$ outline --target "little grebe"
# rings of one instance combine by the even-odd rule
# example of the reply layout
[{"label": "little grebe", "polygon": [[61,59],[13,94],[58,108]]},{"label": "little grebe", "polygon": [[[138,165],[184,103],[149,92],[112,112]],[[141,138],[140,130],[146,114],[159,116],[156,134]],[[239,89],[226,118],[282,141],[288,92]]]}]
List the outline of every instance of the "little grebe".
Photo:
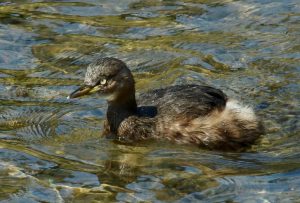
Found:
[{"label": "little grebe", "polygon": [[88,66],[83,85],[71,94],[68,98],[74,98],[94,93],[98,93],[102,96],[106,97],[108,103],[107,116],[104,126],[104,135],[113,134],[117,136],[119,140],[130,141],[143,140],[151,138],[160,139],[165,139],[184,144],[194,144],[212,149],[226,150],[231,149],[240,149],[249,146],[254,143],[260,135],[262,130],[262,126],[251,108],[242,106],[237,101],[229,99],[222,91],[209,86],[191,85],[180,85],[154,90],[139,96],[138,103],[143,106],[137,106],[135,94],[135,83],[131,72],[124,62],[114,58],[103,58],[95,61]]}]

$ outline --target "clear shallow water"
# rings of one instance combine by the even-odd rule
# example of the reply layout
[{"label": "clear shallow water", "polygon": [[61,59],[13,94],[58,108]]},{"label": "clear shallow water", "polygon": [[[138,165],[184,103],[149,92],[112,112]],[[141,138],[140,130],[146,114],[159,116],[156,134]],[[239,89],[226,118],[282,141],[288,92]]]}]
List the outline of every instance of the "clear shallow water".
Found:
[{"label": "clear shallow water", "polygon": [[[242,1],[221,0],[139,1],[132,0],[114,1],[65,1],[52,2],[34,1],[0,1],[0,202],[186,202],[297,202],[300,198],[299,102],[300,40],[300,3],[295,0],[273,1],[252,0]],[[86,66],[91,60],[103,56],[113,56],[124,60],[130,67],[135,75],[138,93],[166,85],[192,83],[212,85],[222,89],[228,94],[254,107],[263,120],[267,131],[260,142],[247,152],[235,153],[209,151],[193,147],[173,145],[169,143],[140,143],[133,146],[122,145],[100,137],[101,125],[105,115],[106,105],[102,99],[94,97],[69,101],[65,98],[83,79]]]}]

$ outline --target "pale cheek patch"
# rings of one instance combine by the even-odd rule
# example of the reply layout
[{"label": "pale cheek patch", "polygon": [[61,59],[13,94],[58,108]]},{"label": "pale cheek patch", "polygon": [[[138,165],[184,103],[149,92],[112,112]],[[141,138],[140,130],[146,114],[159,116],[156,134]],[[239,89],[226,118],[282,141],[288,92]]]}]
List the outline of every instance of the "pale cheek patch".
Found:
[{"label": "pale cheek patch", "polygon": [[116,99],[116,94],[114,93],[109,93],[105,95],[104,94],[104,98],[108,101],[112,101]]},{"label": "pale cheek patch", "polygon": [[105,93],[101,95],[106,99],[106,100],[111,101],[115,100],[117,98],[116,87],[117,87],[116,84],[117,84],[116,81],[112,81],[111,83],[107,83],[109,84],[105,87],[104,92]]}]

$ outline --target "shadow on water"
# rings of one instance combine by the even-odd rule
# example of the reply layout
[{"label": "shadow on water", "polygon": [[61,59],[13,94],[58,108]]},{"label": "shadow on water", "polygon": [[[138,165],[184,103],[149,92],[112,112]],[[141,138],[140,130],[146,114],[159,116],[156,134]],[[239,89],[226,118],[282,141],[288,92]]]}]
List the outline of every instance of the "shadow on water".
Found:
[{"label": "shadow on water", "polygon": [[[297,0],[271,1],[248,0],[244,1],[220,0],[141,1],[137,0],[111,1],[35,1],[0,1],[0,202],[93,202],[235,202],[297,202],[300,198],[300,187],[299,112],[300,8]],[[259,142],[248,151],[239,153],[210,151],[195,147],[174,145],[170,143],[150,141],[143,143],[120,144],[101,137],[102,125],[106,110],[106,102],[100,98],[92,97],[69,101],[65,97],[79,85],[84,76],[86,65],[94,59],[102,56],[112,56],[124,60],[131,69],[136,79],[137,94],[153,89],[169,85],[194,83],[209,85],[222,89],[230,96],[242,100],[246,104],[254,107],[266,126],[266,133]],[[154,107],[145,111],[155,113]]]}]

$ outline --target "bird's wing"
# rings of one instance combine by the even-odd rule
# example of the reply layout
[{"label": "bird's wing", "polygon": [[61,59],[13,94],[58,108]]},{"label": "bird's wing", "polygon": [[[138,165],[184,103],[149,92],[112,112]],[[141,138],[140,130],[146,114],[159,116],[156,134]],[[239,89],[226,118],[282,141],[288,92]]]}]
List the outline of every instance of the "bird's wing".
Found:
[{"label": "bird's wing", "polygon": [[139,104],[146,106],[154,106],[157,108],[157,112],[161,115],[170,116],[178,115],[178,114],[192,118],[208,115],[212,110],[223,110],[226,104],[227,97],[222,91],[212,87],[207,86],[193,85],[182,85],[180,86],[172,86],[165,88],[161,89],[153,90],[147,93],[141,94],[138,100]]}]

